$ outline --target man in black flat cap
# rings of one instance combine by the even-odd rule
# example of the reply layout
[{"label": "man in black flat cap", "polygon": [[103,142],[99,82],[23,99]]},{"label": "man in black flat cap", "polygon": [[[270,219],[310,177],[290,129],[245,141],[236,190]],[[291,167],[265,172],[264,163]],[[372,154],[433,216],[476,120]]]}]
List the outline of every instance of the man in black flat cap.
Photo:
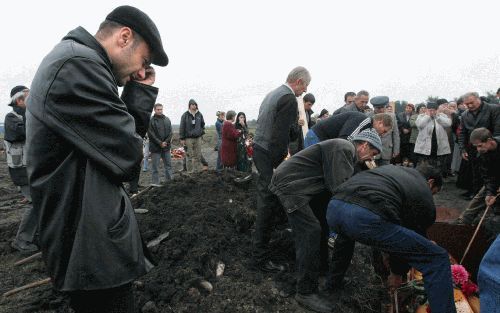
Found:
[{"label": "man in black flat cap", "polygon": [[[55,289],[69,293],[71,307],[77,312],[135,312],[132,281],[145,273],[153,266],[146,257],[148,253],[143,245],[130,200],[122,184],[133,179],[143,157],[142,143],[158,91],[153,85],[156,73],[150,64],[165,66],[168,62],[158,30],[153,22],[145,13],[131,6],[121,6],[109,13],[94,37],[82,27],[70,31],[43,60],[34,78],[27,107],[28,174],[32,188],[33,205],[39,216],[40,247],[47,269]],[[118,86],[125,87],[120,98]]]}]

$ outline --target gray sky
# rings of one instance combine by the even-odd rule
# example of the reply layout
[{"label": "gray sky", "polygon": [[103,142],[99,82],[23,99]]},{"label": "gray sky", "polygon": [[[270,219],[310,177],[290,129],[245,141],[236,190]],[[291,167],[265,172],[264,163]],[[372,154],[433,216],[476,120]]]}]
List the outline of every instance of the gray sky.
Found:
[{"label": "gray sky", "polygon": [[309,89],[316,97],[315,112],[325,107],[330,111],[342,105],[344,92],[365,89],[373,95],[388,95],[392,100],[423,101],[430,95],[451,99],[469,91],[478,91],[481,95],[500,87],[499,1],[369,1],[275,1],[271,0],[235,1],[131,1],[127,3],[116,1],[10,1],[0,1],[0,26],[3,42],[0,61],[0,121],[10,109],[8,105],[10,88],[21,83],[29,86],[40,61],[66,33],[77,26],[82,26],[94,34],[99,24],[114,7],[124,4],[134,5],[148,14],[158,25],[170,63],[166,68],[157,68],[157,79],[155,85],[161,89],[157,101],[164,104],[164,112],[177,125],[190,97],[195,99],[208,124],[215,123],[215,111],[232,109],[245,112],[249,119],[257,117],[259,105],[265,94],[283,82],[291,69],[299,64],[311,70],[312,80]]}]

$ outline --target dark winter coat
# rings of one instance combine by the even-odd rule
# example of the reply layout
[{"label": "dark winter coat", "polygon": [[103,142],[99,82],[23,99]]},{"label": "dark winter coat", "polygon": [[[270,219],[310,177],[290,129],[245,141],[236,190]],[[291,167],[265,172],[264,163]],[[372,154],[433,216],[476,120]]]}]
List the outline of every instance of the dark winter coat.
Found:
[{"label": "dark winter coat", "polygon": [[222,135],[221,152],[220,150],[222,164],[227,167],[235,167],[237,160],[237,142],[238,138],[242,135],[242,132],[236,129],[234,124],[230,121],[225,121],[222,128]]},{"label": "dark winter coat", "polygon": [[26,136],[25,123],[25,109],[14,105],[13,111],[8,113],[5,117],[4,124],[5,131],[4,136],[4,142],[10,176],[13,182],[17,186],[23,186],[28,185],[28,179],[26,167],[26,151],[25,140]]},{"label": "dark winter coat", "polygon": [[320,141],[337,138],[348,139],[352,139],[353,136],[361,131],[372,127],[372,119],[368,117],[363,113],[359,112],[347,112],[345,113],[337,114],[320,121],[313,126],[312,129]]},{"label": "dark winter coat", "polygon": [[[411,113],[407,120],[407,116],[405,112],[402,112],[396,115],[397,119],[398,127],[400,134],[400,142],[401,144],[405,144],[410,142],[411,132],[412,126],[410,125]],[[410,131],[406,134],[402,131],[406,129]]]},{"label": "dark winter coat", "polygon": [[[497,146],[496,150],[490,151],[484,154],[480,154],[479,161],[480,159],[480,170],[481,176],[483,180],[487,195],[495,196],[500,185],[500,136],[493,138],[497,142]],[[499,200],[495,201],[498,203]]]},{"label": "dark winter coat", "polygon": [[13,107],[13,111],[8,113],[5,117],[4,124],[4,140],[8,141],[12,143],[19,142],[25,142],[26,135],[25,124],[25,109],[17,106]]},{"label": "dark winter coat", "polygon": [[34,78],[27,104],[27,125],[28,169],[34,208],[39,214],[40,245],[47,270],[56,289],[64,291],[106,289],[126,284],[146,273],[150,265],[146,258],[132,204],[121,183],[131,181],[143,157],[142,143],[157,94],[158,88],[134,82],[126,83],[120,98],[111,63],[103,47],[84,29],[80,27],[69,33],[43,60]]},{"label": "dark winter coat", "polygon": [[355,103],[351,103],[353,104],[346,105],[336,110],[332,115],[335,115],[348,112],[357,112],[364,113],[364,111],[359,109],[358,108]]},{"label": "dark winter coat", "polygon": [[[291,126],[290,131],[290,137],[289,150],[291,156],[300,151],[304,149],[304,136],[302,128],[303,127],[298,124],[299,114],[295,123]],[[308,129],[310,129],[317,123],[311,118],[314,111],[310,110],[305,111],[306,116]]]},{"label": "dark winter coat", "polygon": [[204,134],[205,124],[203,116],[198,110],[194,115],[187,110],[181,117],[179,132],[179,136],[181,140],[188,138],[196,138],[200,137]]},{"label": "dark winter coat", "polygon": [[269,189],[279,197],[287,213],[303,208],[310,201],[312,197],[324,191],[332,192],[337,187],[353,175],[355,163],[355,146],[350,142],[343,139],[333,139],[320,142],[299,152],[289,159],[281,164],[274,172]]},{"label": "dark winter coat", "polygon": [[419,234],[424,235],[427,228],[434,223],[436,215],[436,209],[433,201],[433,197],[427,181],[416,169],[390,165],[386,165],[371,170],[358,173],[339,187],[333,194],[333,198],[361,206],[380,216],[384,219],[392,223],[400,225],[418,232]]},{"label": "dark winter coat", "polygon": [[489,129],[493,136],[500,136],[500,106],[483,102],[482,103],[478,111],[479,112],[471,112],[467,109],[461,116],[461,129],[458,140],[461,151],[463,152],[468,144],[470,139],[470,135],[474,129],[482,127]]},{"label": "dark winter coat", "polygon": [[[169,151],[171,146],[171,142],[173,134],[172,129],[171,122],[169,118],[162,114],[161,116],[153,115],[150,120],[148,129],[149,147],[149,151],[152,153],[160,153],[163,151]],[[160,144],[165,141],[168,145],[166,147],[162,148]]]}]

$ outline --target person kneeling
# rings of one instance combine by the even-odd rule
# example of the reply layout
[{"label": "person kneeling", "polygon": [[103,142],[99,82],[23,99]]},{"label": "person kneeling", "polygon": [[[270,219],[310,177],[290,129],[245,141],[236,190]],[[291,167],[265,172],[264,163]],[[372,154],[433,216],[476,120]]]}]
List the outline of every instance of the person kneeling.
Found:
[{"label": "person kneeling", "polygon": [[[452,279],[449,259],[447,251],[425,238],[427,228],[435,222],[436,210],[432,196],[439,191],[442,185],[442,178],[439,170],[425,165],[416,169],[386,165],[356,175],[336,189],[328,206],[327,219],[330,229],[338,233],[333,253],[334,262],[332,266],[334,282],[333,287],[340,287],[352,257],[355,241],[371,246],[389,254],[391,260],[397,260],[415,268],[423,274],[424,284],[432,312],[455,312]],[[400,275],[405,274],[391,269],[391,273]]]}]

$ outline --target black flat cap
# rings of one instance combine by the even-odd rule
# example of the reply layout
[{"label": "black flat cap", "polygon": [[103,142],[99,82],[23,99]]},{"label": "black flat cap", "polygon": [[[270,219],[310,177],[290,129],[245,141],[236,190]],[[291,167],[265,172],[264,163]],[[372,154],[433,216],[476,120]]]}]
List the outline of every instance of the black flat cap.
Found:
[{"label": "black flat cap", "polygon": [[438,109],[438,104],[435,102],[427,102],[426,106],[428,110],[429,109]]},{"label": "black flat cap", "polygon": [[386,96],[377,96],[370,99],[370,103],[375,107],[383,107],[387,106],[389,102],[389,98]]},{"label": "black flat cap", "polygon": [[115,8],[106,18],[106,20],[112,21],[120,24],[129,27],[143,37],[146,42],[149,46],[152,52],[152,63],[159,66],[166,66],[169,60],[164,50],[159,32],[156,26],[149,16],[135,7],[125,5]]}]

